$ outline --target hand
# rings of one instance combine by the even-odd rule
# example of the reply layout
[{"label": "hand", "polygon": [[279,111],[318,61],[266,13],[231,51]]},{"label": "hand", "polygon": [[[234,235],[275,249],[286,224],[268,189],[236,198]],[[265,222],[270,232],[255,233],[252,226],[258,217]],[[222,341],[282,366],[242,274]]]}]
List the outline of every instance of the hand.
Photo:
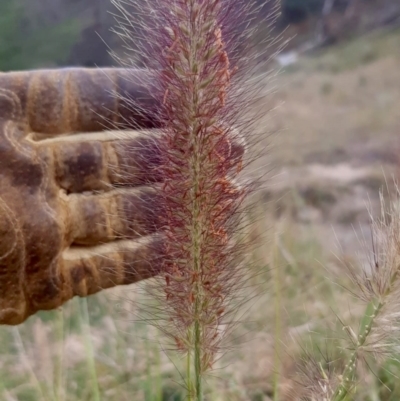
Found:
[{"label": "hand", "polygon": [[135,106],[129,98],[149,109],[153,103],[142,85],[144,71],[65,69],[10,73],[0,73],[0,324],[18,324],[37,311],[54,309],[75,295],[84,296],[121,284],[129,284],[156,274],[160,269],[161,237],[158,232],[157,171],[159,160],[157,138],[153,131],[136,131],[133,136],[125,136],[110,129],[154,128],[154,123]]}]

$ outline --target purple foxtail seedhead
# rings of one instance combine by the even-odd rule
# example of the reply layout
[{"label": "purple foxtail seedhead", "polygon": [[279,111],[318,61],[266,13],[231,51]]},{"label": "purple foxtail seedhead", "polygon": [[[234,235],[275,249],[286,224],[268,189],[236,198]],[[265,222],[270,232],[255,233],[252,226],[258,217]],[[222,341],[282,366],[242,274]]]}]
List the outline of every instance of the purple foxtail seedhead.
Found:
[{"label": "purple foxtail seedhead", "polygon": [[[183,352],[190,353],[197,347],[198,368],[202,373],[211,367],[218,351],[229,310],[229,302],[243,285],[241,263],[244,247],[236,240],[243,203],[250,188],[237,184],[243,166],[244,146],[252,123],[245,119],[250,100],[242,94],[249,61],[242,53],[249,35],[248,26],[255,9],[253,3],[237,0],[150,0],[139,4],[118,2],[125,18],[119,25],[127,44],[134,42],[135,32],[142,38],[139,52],[145,64],[152,72],[148,84],[158,106],[153,116],[163,129],[160,149],[161,167],[157,172],[162,178],[161,198],[162,222],[166,237],[164,253],[165,260],[157,290],[168,318],[168,323],[163,329]],[[138,27],[130,23],[130,19],[137,11],[143,16]]]}]

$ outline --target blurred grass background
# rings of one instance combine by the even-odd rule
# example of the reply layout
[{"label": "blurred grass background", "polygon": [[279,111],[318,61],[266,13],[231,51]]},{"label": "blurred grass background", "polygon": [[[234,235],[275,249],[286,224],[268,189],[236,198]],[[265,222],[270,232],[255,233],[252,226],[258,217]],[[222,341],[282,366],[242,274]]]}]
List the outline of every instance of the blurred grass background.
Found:
[{"label": "blurred grass background", "polygon": [[[365,263],[370,237],[367,203],[374,214],[379,210],[379,189],[388,191],[399,172],[400,99],[400,12],[397,1],[381,0],[335,1],[328,16],[321,15],[326,0],[288,0],[282,2],[283,12],[273,33],[292,39],[284,52],[293,61],[284,64],[275,58],[273,68],[282,72],[274,79],[275,94],[259,98],[256,107],[262,111],[273,110],[260,121],[260,133],[273,132],[273,136],[265,137],[266,154],[257,161],[256,168],[269,173],[265,188],[258,194],[250,233],[265,240],[254,253],[254,267],[261,293],[229,339],[230,350],[218,363],[216,369],[207,381],[208,401],[295,401],[300,399],[304,380],[299,374],[302,364],[310,355],[325,365],[340,369],[347,353],[343,323],[357,327],[365,307],[352,297],[346,266]],[[153,328],[137,318],[147,301],[138,285],[105,291],[86,300],[74,299],[58,311],[40,313],[19,327],[0,327],[0,401],[98,401],[103,400],[184,401],[179,371],[182,361],[162,347],[163,337]],[[103,40],[114,50],[122,52],[118,39],[108,31],[113,22],[110,2],[106,0],[31,0],[0,0],[0,67],[2,71],[75,65],[102,66],[113,64]],[[360,364],[358,373],[361,383],[354,401],[394,401],[400,399],[400,356],[394,353],[391,359],[376,361],[366,355],[370,370]]]}]

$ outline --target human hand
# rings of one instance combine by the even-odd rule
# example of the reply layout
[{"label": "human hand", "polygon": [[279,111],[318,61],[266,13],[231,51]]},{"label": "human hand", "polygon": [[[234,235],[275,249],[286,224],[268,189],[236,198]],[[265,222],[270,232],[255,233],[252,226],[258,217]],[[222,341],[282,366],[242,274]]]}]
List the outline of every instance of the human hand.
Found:
[{"label": "human hand", "polygon": [[125,96],[141,104],[148,110],[153,104],[142,84],[144,71],[127,71],[119,69],[66,69],[8,73],[0,73],[0,324],[19,324],[38,311],[57,308],[75,295],[84,296],[121,284],[129,284],[154,275],[159,271],[162,246],[159,231],[157,192],[159,152],[155,131],[138,131],[129,137],[108,130],[114,129],[154,128],[154,123],[137,109]]}]

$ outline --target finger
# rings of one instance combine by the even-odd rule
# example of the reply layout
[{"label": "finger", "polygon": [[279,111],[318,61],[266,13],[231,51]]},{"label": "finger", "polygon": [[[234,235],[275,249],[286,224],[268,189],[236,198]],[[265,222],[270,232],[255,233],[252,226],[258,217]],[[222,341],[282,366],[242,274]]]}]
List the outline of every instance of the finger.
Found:
[{"label": "finger", "polygon": [[[56,179],[60,186],[68,192],[77,193],[85,191],[104,190],[114,186],[136,186],[149,184],[162,181],[163,177],[160,168],[162,160],[162,151],[163,143],[160,132],[153,131],[143,132],[134,132],[132,138],[112,141],[70,141],[48,140],[42,141],[41,146],[53,148]],[[217,144],[217,153],[226,160],[227,169],[233,169],[242,161],[245,150],[245,145],[241,136],[237,134],[230,139],[226,138]]]},{"label": "finger", "polygon": [[137,189],[125,190],[116,190],[100,195],[79,195],[73,194],[68,197],[68,230],[70,243],[84,245],[95,245],[119,239],[136,238],[154,233],[160,229],[161,203],[161,194],[151,187],[142,187]]},{"label": "finger", "polygon": [[108,68],[102,69],[68,68],[63,69],[0,73],[0,108],[3,118],[17,120],[25,123],[27,131],[54,135],[62,133],[79,132],[90,132],[117,127],[132,128],[153,128],[156,124],[153,117],[154,101],[146,87],[145,82],[149,79],[150,72],[146,70],[133,70]]},{"label": "finger", "polygon": [[134,283],[141,280],[152,277],[160,273],[164,259],[163,254],[164,245],[162,236],[149,236],[136,241],[122,241],[112,244],[95,247],[83,250],[71,248],[63,254],[62,271],[62,275],[65,281],[65,301],[75,295],[86,296],[107,288]]},{"label": "finger", "polygon": [[87,141],[89,140],[53,142],[44,141],[40,146],[45,147],[51,146],[53,150],[53,160],[55,177],[61,188],[70,193],[108,189],[113,186],[138,186],[156,182],[161,180],[159,168],[160,162],[160,140],[156,133],[149,131],[145,132],[134,132],[129,138],[110,141],[99,140]]}]

